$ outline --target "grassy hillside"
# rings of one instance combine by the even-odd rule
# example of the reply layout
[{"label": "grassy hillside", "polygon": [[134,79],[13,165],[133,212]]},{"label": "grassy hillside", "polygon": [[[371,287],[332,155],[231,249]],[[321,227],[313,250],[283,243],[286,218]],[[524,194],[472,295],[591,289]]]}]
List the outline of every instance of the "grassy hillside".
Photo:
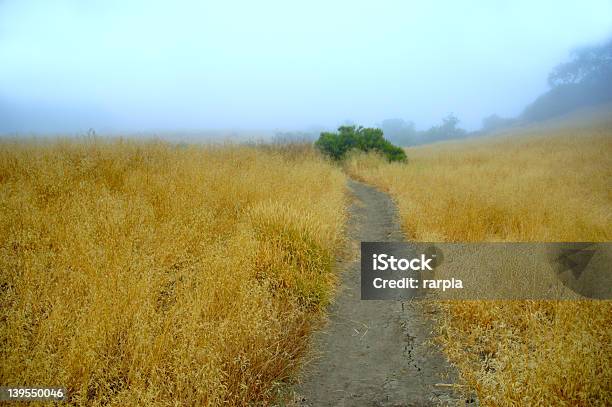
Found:
[{"label": "grassy hillside", "polygon": [[344,176],[310,150],[284,152],[244,147],[178,147],[156,142],[101,141],[96,139],[43,142],[0,142],[0,364],[0,382],[4,385],[67,385],[70,405],[240,405],[268,402],[297,369],[309,331],[332,291],[334,276],[331,271],[334,251],[341,240],[344,208]]},{"label": "grassy hillside", "polygon": [[[347,162],[347,170],[354,176],[376,185],[390,193],[397,202],[405,233],[412,239],[426,241],[611,241],[612,234],[612,123],[596,114],[585,119],[571,118],[514,131],[499,137],[460,142],[451,142],[407,149],[408,165],[389,164],[377,157],[357,155]],[[610,351],[612,340],[612,303],[591,301],[555,303],[551,302],[444,302],[439,334],[447,354],[460,368],[467,383],[477,391],[484,405],[612,405],[612,357]]]}]

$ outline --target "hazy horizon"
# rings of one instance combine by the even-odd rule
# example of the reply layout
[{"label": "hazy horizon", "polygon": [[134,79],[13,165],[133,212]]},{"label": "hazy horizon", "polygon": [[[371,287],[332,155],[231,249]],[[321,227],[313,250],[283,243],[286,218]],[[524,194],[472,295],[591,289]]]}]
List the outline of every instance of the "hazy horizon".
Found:
[{"label": "hazy horizon", "polygon": [[352,1],[295,3],[276,1],[253,2],[141,1],[70,1],[0,1],[0,133],[74,133],[93,128],[100,133],[166,132],[307,130],[334,127],[348,120],[362,125],[375,125],[384,119],[397,118],[413,121],[420,130],[440,122],[441,118],[453,112],[468,131],[479,128],[483,117],[493,114],[512,118],[547,88],[546,77],[554,66],[567,59],[572,48],[604,42],[612,33],[612,1],[592,0],[570,3],[547,1],[410,2],[391,1],[363,2]]}]

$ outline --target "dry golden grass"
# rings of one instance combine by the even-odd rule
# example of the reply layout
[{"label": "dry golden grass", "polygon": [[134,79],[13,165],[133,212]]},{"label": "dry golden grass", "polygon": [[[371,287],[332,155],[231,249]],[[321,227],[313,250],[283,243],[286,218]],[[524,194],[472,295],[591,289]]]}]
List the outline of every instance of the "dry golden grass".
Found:
[{"label": "dry golden grass", "polygon": [[[423,241],[610,241],[612,236],[612,123],[605,121],[560,122],[545,126],[536,126],[495,138],[438,144],[408,149],[409,164],[386,164],[376,156],[355,155],[345,164],[348,172],[389,192],[397,202],[405,231],[410,238]],[[494,302],[444,302],[440,325],[440,338],[450,359],[458,365],[466,382],[476,390],[483,405],[498,406],[541,405],[577,406],[612,405],[612,305],[609,301],[551,302],[520,301]]]},{"label": "dry golden grass", "polygon": [[245,147],[177,147],[159,142],[84,140],[46,142],[0,142],[0,334],[1,352],[0,383],[6,385],[67,386],[70,405],[237,405],[269,403],[297,369],[308,335],[333,289],[332,257],[342,238],[344,206],[344,175],[307,148],[296,154]]}]

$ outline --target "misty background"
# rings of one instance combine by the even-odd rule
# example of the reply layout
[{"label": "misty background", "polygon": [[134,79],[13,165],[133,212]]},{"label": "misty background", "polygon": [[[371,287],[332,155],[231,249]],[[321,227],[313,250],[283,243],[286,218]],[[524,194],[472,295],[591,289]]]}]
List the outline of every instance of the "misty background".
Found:
[{"label": "misty background", "polygon": [[455,126],[471,132],[481,128],[484,117],[495,122],[525,114],[525,108],[554,87],[549,75],[560,63],[571,61],[573,49],[605,43],[612,35],[612,2],[606,0],[558,1],[333,1],[286,2],[282,1],[154,1],[0,0],[0,134],[56,133],[75,134],[95,129],[96,133],[167,134],[194,132],[208,137],[220,133],[268,134],[288,132],[314,133],[348,123],[380,127],[406,126],[421,130]]}]

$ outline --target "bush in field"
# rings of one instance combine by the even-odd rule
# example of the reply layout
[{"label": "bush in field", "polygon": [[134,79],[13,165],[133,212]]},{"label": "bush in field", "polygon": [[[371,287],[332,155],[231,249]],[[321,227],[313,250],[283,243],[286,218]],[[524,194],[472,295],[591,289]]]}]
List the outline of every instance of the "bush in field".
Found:
[{"label": "bush in field", "polygon": [[355,149],[367,152],[372,151],[376,151],[382,154],[390,161],[406,161],[407,157],[403,149],[394,145],[384,138],[382,130],[375,128],[368,128],[352,126],[340,126],[337,133],[329,132],[322,132],[319,138],[315,143],[315,146],[324,153],[336,160],[342,159],[348,151]]}]

